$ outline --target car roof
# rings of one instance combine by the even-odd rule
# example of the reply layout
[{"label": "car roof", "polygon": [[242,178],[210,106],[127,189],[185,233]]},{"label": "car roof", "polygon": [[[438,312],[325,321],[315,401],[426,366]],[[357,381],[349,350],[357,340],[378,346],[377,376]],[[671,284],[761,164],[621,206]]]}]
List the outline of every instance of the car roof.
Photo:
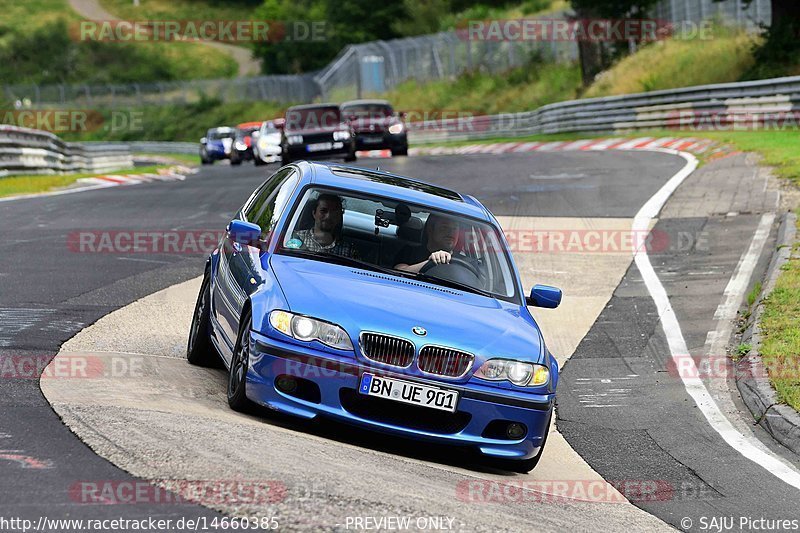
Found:
[{"label": "car roof", "polygon": [[212,128],[207,131],[211,132],[233,132],[235,128],[233,128],[225,126],[224,127],[220,127]]},{"label": "car roof", "polygon": [[318,185],[343,188],[390,198],[397,200],[466,215],[486,221],[491,221],[488,211],[477,200],[470,196],[465,196],[446,188],[415,179],[387,172],[340,164],[302,161],[296,164],[309,178],[309,182]]},{"label": "car roof", "polygon": [[372,99],[362,99],[360,100],[354,100],[345,102],[341,104],[341,107],[357,105],[379,105],[392,106],[388,100]]},{"label": "car roof", "polygon": [[290,110],[296,110],[309,109],[327,107],[339,107],[339,105],[335,103],[320,103],[318,104],[308,104],[293,106],[287,109]]},{"label": "car roof", "polygon": [[247,122],[241,123],[237,125],[237,128],[243,129],[250,128],[257,128],[261,126],[262,122],[261,121],[255,122],[257,121],[253,121],[251,122]]}]

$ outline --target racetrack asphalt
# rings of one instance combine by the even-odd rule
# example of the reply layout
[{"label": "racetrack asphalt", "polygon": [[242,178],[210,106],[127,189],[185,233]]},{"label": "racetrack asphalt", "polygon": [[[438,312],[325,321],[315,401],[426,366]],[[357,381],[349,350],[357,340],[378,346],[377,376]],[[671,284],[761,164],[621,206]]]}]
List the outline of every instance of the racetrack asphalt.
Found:
[{"label": "racetrack asphalt", "polygon": [[[161,183],[6,203],[0,217],[0,223],[10,230],[0,255],[0,353],[5,358],[27,356],[52,357],[64,341],[105,314],[156,291],[199,275],[204,258],[196,254],[154,254],[76,253],[67,246],[68,235],[78,231],[221,229],[256,185],[267,175],[260,169],[217,166],[179,183]],[[733,508],[795,513],[797,508],[788,506],[797,496],[770,475],[742,462],[703,425],[674,384],[665,395],[638,394],[625,411],[599,415],[579,405],[576,382],[601,376],[606,367],[587,366],[620,357],[603,343],[592,345],[592,339],[620,337],[621,350],[643,351],[655,354],[651,367],[664,363],[664,353],[645,298],[617,302],[626,287],[643,294],[633,266],[567,367],[559,401],[559,425],[569,440],[606,479],[661,480],[701,488],[700,497],[714,496],[692,511],[708,511],[722,499],[726,511]],[[444,185],[478,197],[498,216],[523,217],[630,218],[683,164],[677,157],[654,153],[602,152],[493,156],[423,157],[361,162]],[[212,514],[195,506],[80,506],[63,489],[82,479],[122,479],[125,475],[89,450],[63,426],[40,393],[36,379],[2,379],[4,414],[0,428],[0,447],[35,459],[49,468],[20,468],[15,462],[0,462],[0,490],[13,496],[0,503],[0,515],[37,516],[57,513],[74,517],[117,516]],[[757,222],[757,216],[725,217],[729,213],[705,212],[695,217],[680,216],[659,223],[669,235],[671,226],[688,228],[688,235],[700,227],[721,244],[716,256],[691,257],[691,250],[667,251],[657,269],[661,276],[705,266],[706,276],[692,281],[707,289],[702,298],[691,292],[676,307],[690,322],[686,337],[706,340],[709,313],[712,318],[728,277]],[[691,507],[684,498],[638,504],[674,525],[682,510]],[[677,422],[685,417],[689,421],[660,442],[639,426],[662,420],[658,413]],[[741,480],[736,471],[766,488],[762,491],[733,489]],[[710,466],[705,476],[687,457]],[[722,263],[716,271],[702,260]],[[654,386],[645,379],[642,391],[649,392]],[[685,428],[693,429],[690,438],[681,438]],[[678,292],[680,280],[666,284]],[[707,282],[713,275],[720,277],[715,285]],[[678,460],[673,448],[687,455]],[[717,462],[708,461],[712,449]],[[678,193],[694,186],[688,182]]]}]

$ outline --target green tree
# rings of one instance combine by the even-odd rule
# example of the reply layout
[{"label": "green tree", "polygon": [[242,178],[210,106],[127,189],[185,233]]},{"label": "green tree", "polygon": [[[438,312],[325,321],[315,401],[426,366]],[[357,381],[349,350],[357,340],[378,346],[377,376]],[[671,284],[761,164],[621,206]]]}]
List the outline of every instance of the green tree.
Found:
[{"label": "green tree", "polygon": [[[765,27],[764,40],[759,44],[755,45],[753,52],[755,61],[753,68],[745,75],[746,78],[753,79],[775,77],[785,75],[787,69],[797,66],[800,61],[800,0],[771,0],[771,20],[769,26]],[[753,0],[741,0],[744,8],[749,7]]]},{"label": "green tree", "polygon": [[[656,4],[658,0],[571,0],[572,7],[575,12],[575,18],[582,20],[595,18],[616,19],[642,17]],[[593,82],[596,75],[610,66],[614,58],[628,51],[628,43],[612,43],[586,40],[578,43],[579,52],[583,82],[586,87]]]}]

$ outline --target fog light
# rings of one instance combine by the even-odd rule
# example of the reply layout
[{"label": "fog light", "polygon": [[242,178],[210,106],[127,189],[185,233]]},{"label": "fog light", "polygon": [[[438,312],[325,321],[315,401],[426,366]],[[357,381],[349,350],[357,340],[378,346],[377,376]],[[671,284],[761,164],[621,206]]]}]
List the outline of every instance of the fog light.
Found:
[{"label": "fog light", "polygon": [[526,433],[526,428],[523,424],[517,423],[510,423],[507,427],[506,432],[507,436],[511,439],[519,439],[523,437]]},{"label": "fog light", "polygon": [[297,388],[298,384],[294,377],[284,375],[278,377],[276,381],[276,388],[280,391],[289,394],[293,393]]}]

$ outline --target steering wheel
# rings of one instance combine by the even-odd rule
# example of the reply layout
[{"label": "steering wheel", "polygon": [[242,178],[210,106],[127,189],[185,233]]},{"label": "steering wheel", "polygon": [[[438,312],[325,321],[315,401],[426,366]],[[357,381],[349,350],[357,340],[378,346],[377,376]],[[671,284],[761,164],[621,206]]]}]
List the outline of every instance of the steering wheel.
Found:
[{"label": "steering wheel", "polygon": [[[472,273],[476,278],[481,279],[481,274],[477,267],[472,263],[459,257],[451,256],[449,265],[453,265],[463,267]],[[443,263],[439,264],[435,263],[430,259],[420,270],[420,273],[425,273],[435,267],[440,266],[447,266],[449,263]]]}]

